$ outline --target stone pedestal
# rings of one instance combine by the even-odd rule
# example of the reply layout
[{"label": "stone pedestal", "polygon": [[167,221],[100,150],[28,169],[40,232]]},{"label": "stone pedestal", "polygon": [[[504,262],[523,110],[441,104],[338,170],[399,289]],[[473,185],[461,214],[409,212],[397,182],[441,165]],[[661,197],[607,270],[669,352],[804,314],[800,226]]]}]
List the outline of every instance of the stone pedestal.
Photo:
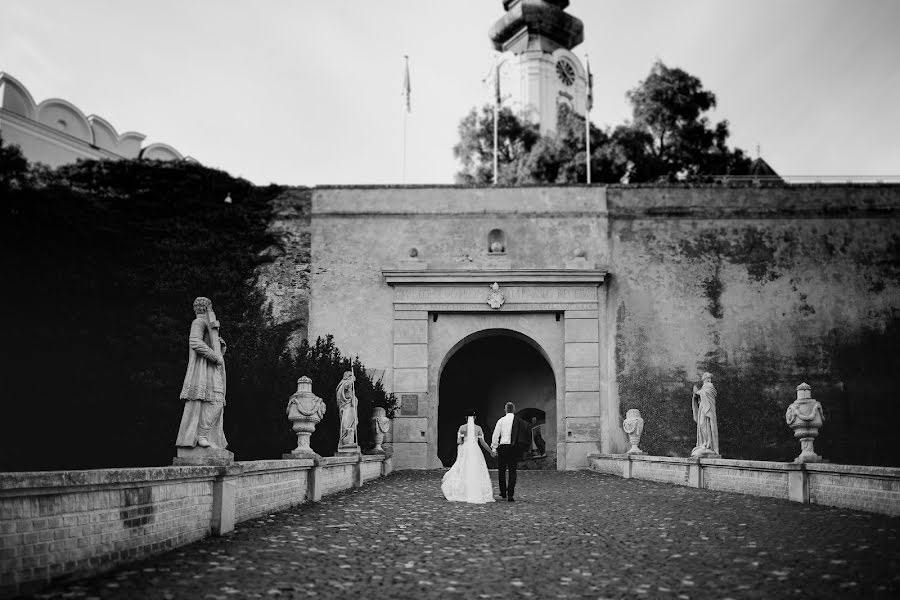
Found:
[{"label": "stone pedestal", "polygon": [[218,449],[197,447],[191,448],[178,447],[176,456],[173,460],[173,465],[178,466],[231,466],[234,462],[234,456],[232,452],[224,449]]},{"label": "stone pedestal", "polygon": [[337,449],[337,455],[342,456],[347,456],[360,455],[361,451],[359,445],[354,444],[350,445],[342,446]]},{"label": "stone pedestal", "polygon": [[692,450],[691,457],[694,458],[721,458],[721,455],[708,448],[702,447],[696,447]]},{"label": "stone pedestal", "polygon": [[797,398],[787,409],[785,416],[787,425],[793,429],[795,438],[800,439],[801,453],[793,462],[797,463],[808,463],[823,462],[823,458],[815,453],[813,443],[819,429],[824,424],[824,417],[821,404],[811,397],[811,387],[805,383],[801,383],[797,388]]},{"label": "stone pedestal", "polygon": [[311,449],[307,450],[300,449],[298,448],[289,453],[282,453],[282,460],[310,459],[315,459],[321,457]]}]

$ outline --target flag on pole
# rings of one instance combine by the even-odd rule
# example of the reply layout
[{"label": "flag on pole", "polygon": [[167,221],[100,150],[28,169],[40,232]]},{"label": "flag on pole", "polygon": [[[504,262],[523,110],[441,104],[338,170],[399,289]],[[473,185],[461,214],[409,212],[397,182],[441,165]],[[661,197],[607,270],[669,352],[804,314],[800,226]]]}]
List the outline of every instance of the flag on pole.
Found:
[{"label": "flag on pole", "polygon": [[587,90],[586,111],[588,112],[592,109],[593,105],[593,77],[590,69],[589,58],[586,57],[587,86]]},{"label": "flag on pole", "polygon": [[411,112],[411,89],[409,67],[409,63],[408,56],[404,56],[405,60],[405,66],[403,86],[403,95],[405,100],[406,112]]}]

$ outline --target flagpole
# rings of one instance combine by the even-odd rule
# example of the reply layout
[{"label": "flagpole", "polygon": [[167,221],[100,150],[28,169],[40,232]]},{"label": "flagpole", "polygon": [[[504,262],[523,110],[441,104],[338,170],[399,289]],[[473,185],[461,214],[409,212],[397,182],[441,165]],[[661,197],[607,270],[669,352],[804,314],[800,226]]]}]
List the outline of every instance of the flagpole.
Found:
[{"label": "flagpole", "polygon": [[406,173],[407,151],[407,128],[408,112],[404,108],[403,115],[403,133],[402,156],[402,184],[406,184]]},{"label": "flagpole", "polygon": [[498,119],[499,107],[495,102],[494,112],[493,135],[493,145],[494,149],[493,156],[493,184],[497,186],[498,180]]},{"label": "flagpole", "polygon": [[589,58],[586,53],[587,87],[586,91],[585,114],[585,126],[586,148],[586,182],[589,186],[592,182],[591,177],[591,158],[590,135],[590,113],[593,101],[592,84],[592,76],[590,72]]},{"label": "flagpole", "polygon": [[402,153],[402,174],[401,183],[405,185],[406,181],[407,151],[407,139],[408,117],[411,110],[411,92],[408,55],[404,55],[405,62],[403,92],[405,101],[403,108],[403,130]]},{"label": "flagpole", "polygon": [[585,119],[586,125],[585,129],[586,141],[586,180],[587,184],[591,184],[591,157],[590,134],[590,120],[589,111],[587,109]]},{"label": "flagpole", "polygon": [[499,110],[501,98],[500,95],[500,85],[499,58],[495,55],[495,65],[494,74],[495,80],[494,84],[495,92],[494,111],[493,134],[493,184],[498,185],[498,168],[499,164],[498,149],[498,140],[499,134],[498,130]]}]

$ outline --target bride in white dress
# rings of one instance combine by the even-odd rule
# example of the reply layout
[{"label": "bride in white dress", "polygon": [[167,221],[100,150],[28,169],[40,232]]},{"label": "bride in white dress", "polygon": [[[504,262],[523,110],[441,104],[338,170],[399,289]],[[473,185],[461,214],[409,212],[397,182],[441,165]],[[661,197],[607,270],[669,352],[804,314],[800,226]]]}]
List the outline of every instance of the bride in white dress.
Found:
[{"label": "bride in white dress", "polygon": [[444,474],[441,488],[446,499],[450,501],[473,503],[488,503],[494,501],[492,485],[484,457],[479,446],[483,447],[488,453],[493,454],[490,447],[486,444],[482,428],[474,424],[474,416],[470,414],[465,425],[461,426],[457,434],[458,451],[456,460],[452,467]]}]

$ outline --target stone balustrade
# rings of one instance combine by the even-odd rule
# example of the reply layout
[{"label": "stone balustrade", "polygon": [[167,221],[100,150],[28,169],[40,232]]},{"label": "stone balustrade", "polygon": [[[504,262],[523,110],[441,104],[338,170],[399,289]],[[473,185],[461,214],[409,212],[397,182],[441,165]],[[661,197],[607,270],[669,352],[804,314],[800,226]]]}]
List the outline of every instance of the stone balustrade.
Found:
[{"label": "stone balustrade", "polygon": [[780,498],[793,501],[834,506],[896,516],[900,515],[900,468],[820,463],[789,463],[765,461],[668,457],[631,454],[607,454],[596,453],[588,455],[588,467],[593,470],[626,478],[642,479],[713,490]]}]

